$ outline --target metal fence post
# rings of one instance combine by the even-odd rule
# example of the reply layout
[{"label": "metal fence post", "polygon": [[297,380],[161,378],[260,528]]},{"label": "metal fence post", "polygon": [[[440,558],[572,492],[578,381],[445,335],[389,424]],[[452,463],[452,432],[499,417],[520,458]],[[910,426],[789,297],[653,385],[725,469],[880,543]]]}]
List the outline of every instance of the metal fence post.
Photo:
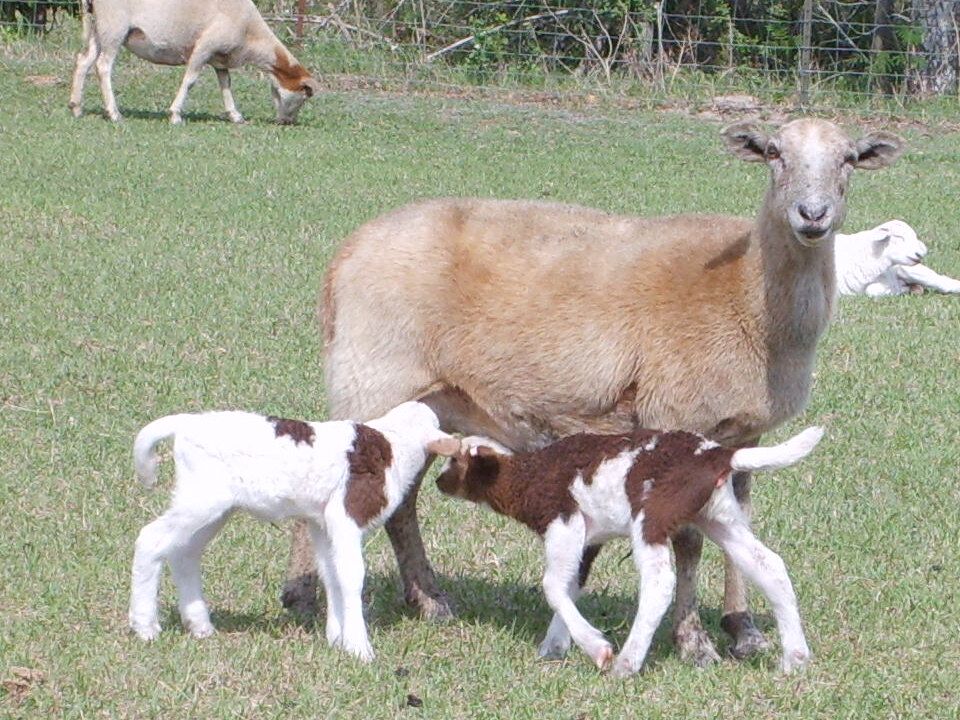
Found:
[{"label": "metal fence post", "polygon": [[811,55],[812,17],[813,5],[811,0],[804,0],[802,15],[802,43],[800,57],[799,80],[799,102],[802,108],[809,104],[810,96]]}]

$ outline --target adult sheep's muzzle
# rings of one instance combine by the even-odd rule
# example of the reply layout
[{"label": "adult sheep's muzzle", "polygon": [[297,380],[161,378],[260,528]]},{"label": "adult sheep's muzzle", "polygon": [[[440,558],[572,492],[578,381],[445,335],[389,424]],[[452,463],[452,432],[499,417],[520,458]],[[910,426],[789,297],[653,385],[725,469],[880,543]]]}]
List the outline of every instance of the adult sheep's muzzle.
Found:
[{"label": "adult sheep's muzzle", "polygon": [[819,198],[812,198],[795,203],[788,212],[788,219],[797,241],[806,247],[813,247],[817,245],[824,239],[833,233],[836,216],[834,205]]}]

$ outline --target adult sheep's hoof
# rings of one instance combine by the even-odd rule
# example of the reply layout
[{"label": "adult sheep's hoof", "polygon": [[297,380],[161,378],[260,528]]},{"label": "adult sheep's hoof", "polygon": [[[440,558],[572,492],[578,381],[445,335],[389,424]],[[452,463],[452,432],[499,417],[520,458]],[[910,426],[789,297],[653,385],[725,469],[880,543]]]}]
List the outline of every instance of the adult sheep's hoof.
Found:
[{"label": "adult sheep's hoof", "polygon": [[318,579],[316,573],[307,573],[286,581],[281,596],[281,604],[296,616],[307,618],[315,616],[317,611],[317,585]]},{"label": "adult sheep's hoof", "polygon": [[738,660],[742,660],[769,649],[771,644],[756,627],[749,612],[738,612],[725,615],[721,620],[721,628],[730,635],[733,640],[733,644],[730,649],[731,655]]},{"label": "adult sheep's hoof", "polygon": [[418,610],[421,617],[433,621],[445,621],[453,618],[455,614],[452,602],[448,595],[440,591],[436,591],[432,594],[415,587],[409,589],[405,594],[405,599],[408,605]]},{"label": "adult sheep's hoof", "polygon": [[706,632],[698,622],[694,623],[687,622],[686,626],[674,631],[674,641],[682,660],[700,668],[704,668],[720,661],[721,657]]}]

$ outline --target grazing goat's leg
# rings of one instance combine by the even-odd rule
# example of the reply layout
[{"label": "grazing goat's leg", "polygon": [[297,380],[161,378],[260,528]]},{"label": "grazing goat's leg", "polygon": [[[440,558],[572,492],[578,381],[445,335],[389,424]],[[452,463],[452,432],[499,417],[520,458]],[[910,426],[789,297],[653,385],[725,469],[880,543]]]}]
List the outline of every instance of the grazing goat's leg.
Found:
[{"label": "grazing goat's leg", "polygon": [[670,551],[666,544],[647,544],[642,537],[642,516],[634,522],[632,532],[633,556],[640,578],[638,610],[628,637],[613,665],[613,674],[620,677],[628,676],[640,670],[647,654],[654,634],[669,606],[675,586],[675,575],[671,565]]},{"label": "grazing goat's leg", "polygon": [[403,585],[406,602],[418,608],[423,616],[433,619],[451,618],[453,614],[450,602],[446,595],[439,590],[434,573],[425,552],[416,512],[416,503],[422,479],[432,462],[429,458],[426,465],[407,496],[388,521],[385,526],[397,560]]},{"label": "grazing goat's leg", "polygon": [[171,124],[179,124],[183,122],[181,114],[185,105],[188,93],[195,83],[208,59],[207,53],[200,51],[200,48],[195,48],[189,59],[180,87],[169,109],[170,119]]},{"label": "grazing goat's leg", "polygon": [[[731,636],[733,643],[730,651],[733,656],[739,659],[744,659],[770,647],[770,643],[755,625],[747,604],[747,588],[740,570],[730,557],[725,556],[724,608],[720,626]],[[749,523],[752,508],[750,496],[751,484],[751,474],[747,472],[738,472],[733,475],[732,483],[735,496],[741,508],[746,523]]]},{"label": "grazing goat's leg", "polygon": [[757,539],[743,520],[729,524],[706,519],[700,525],[752,582],[758,586],[768,600],[776,617],[782,648],[781,668],[785,672],[789,672],[808,663],[812,657],[803,632],[795,594],[782,559]]},{"label": "grazing goat's leg", "polygon": [[300,616],[310,616],[316,613],[317,572],[315,547],[311,540],[307,522],[303,520],[296,520],[291,535],[291,547],[287,565],[286,578],[281,596],[282,605]]},{"label": "grazing goat's leg", "polygon": [[214,634],[215,630],[210,620],[209,611],[202,592],[201,565],[201,557],[205,548],[222,528],[229,517],[225,512],[218,516],[208,517],[208,523],[186,536],[189,527],[185,529],[181,536],[187,537],[181,546],[172,549],[168,556],[172,576],[178,592],[178,605],[182,623],[194,638],[202,638]]},{"label": "grazing goat's leg", "polygon": [[698,667],[705,667],[721,659],[711,640],[702,626],[697,607],[697,572],[702,551],[703,539],[702,534],[694,527],[685,527],[675,534],[672,540],[676,562],[676,596],[673,617],[673,638],[682,658]]},{"label": "grazing goat's leg", "polygon": [[575,515],[565,522],[561,519],[553,520],[544,535],[545,567],[542,585],[548,604],[560,618],[572,638],[602,671],[613,660],[613,648],[600,631],[595,628],[584,618],[576,607],[571,591],[578,587],[578,573],[584,548],[584,523],[582,515]]},{"label": "grazing goat's leg", "polygon": [[331,567],[340,590],[342,611],[340,640],[338,646],[365,662],[370,662],[375,656],[369,640],[363,615],[362,594],[365,572],[362,550],[362,531],[351,518],[346,515],[342,507],[330,504],[325,515],[327,535],[330,543],[332,559]]},{"label": "grazing goat's leg", "polygon": [[[79,118],[82,114],[82,105],[83,91],[86,78],[96,61],[100,52],[96,33],[91,30],[89,34],[87,48],[79,53],[73,79],[70,98],[68,105],[74,116]],[[85,19],[85,23],[92,21]]]},{"label": "grazing goat's leg", "polygon": [[308,521],[307,525],[315,552],[317,568],[323,581],[326,600],[326,620],[325,633],[327,641],[330,646],[335,646],[339,644],[341,639],[343,623],[343,596],[333,558],[333,553],[330,541],[324,528]]},{"label": "grazing goat's leg", "polygon": [[103,99],[105,112],[111,121],[116,122],[121,120],[112,86],[112,69],[120,44],[112,42],[102,44],[100,52],[96,60],[96,67]]},{"label": "grazing goat's leg", "polygon": [[215,70],[224,105],[227,115],[231,122],[236,123],[243,123],[244,119],[240,112],[236,108],[231,88],[231,82],[229,70],[225,68],[215,68]]},{"label": "grazing goat's leg", "polygon": [[[559,614],[554,613],[544,638],[539,647],[539,656],[546,659],[559,659],[565,656],[569,649],[571,642],[569,630]],[[568,588],[568,593],[572,600],[576,601],[585,584],[594,560],[599,553],[603,545],[592,545],[585,548],[580,562],[579,571],[575,582]]]}]

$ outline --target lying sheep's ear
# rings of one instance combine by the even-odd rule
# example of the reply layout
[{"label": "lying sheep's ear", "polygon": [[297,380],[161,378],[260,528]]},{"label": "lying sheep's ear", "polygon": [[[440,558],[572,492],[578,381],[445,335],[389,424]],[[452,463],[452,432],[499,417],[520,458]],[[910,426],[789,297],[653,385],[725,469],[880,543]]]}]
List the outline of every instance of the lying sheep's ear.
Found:
[{"label": "lying sheep's ear", "polygon": [[452,457],[460,453],[460,440],[451,436],[447,436],[430,441],[426,446],[428,453],[446,457]]},{"label": "lying sheep's ear", "polygon": [[767,160],[767,147],[769,143],[769,136],[754,122],[741,122],[727,127],[722,132],[722,136],[727,146],[728,150],[741,159],[750,162],[761,162]]}]

